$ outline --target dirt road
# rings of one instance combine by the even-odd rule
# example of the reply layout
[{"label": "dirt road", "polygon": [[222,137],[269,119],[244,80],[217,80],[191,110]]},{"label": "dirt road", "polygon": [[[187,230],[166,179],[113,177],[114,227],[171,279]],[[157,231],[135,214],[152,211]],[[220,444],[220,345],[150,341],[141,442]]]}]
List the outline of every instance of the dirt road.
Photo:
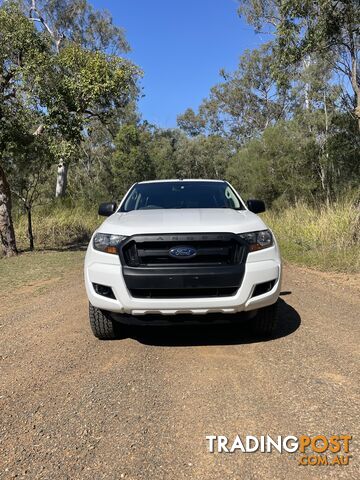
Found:
[{"label": "dirt road", "polygon": [[[0,478],[71,479],[245,479],[360,478],[360,452],[357,441],[359,433],[359,332],[360,302],[355,280],[287,266],[285,270],[280,323],[277,334],[269,342],[249,336],[246,330],[226,327],[176,328],[147,331],[134,329],[126,340],[100,342],[93,337],[88,326],[87,305],[80,268],[61,279],[47,280],[46,289],[35,290],[30,287],[13,293],[2,300],[0,322],[0,383],[1,439]],[[255,435],[350,434],[354,437],[350,447],[351,460],[349,466],[298,466],[299,454],[279,453],[209,453],[205,435],[225,435],[231,440],[237,435]]]}]

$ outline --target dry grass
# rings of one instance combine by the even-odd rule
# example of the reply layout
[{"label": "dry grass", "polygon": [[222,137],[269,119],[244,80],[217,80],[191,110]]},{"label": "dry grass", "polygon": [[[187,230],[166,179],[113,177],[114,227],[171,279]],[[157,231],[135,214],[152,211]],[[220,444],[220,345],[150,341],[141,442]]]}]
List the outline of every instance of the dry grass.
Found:
[{"label": "dry grass", "polygon": [[73,251],[64,250],[62,251],[50,251],[28,252],[18,256],[0,260],[0,289],[3,295],[16,292],[19,293],[19,288],[25,286],[34,291],[38,291],[47,287],[50,280],[59,280],[68,276],[71,271],[77,272],[81,270],[84,259],[85,252],[81,250]]},{"label": "dry grass", "polygon": [[[360,210],[352,200],[316,209],[301,203],[295,206],[279,212],[269,211],[264,216],[265,221],[274,231],[279,241],[283,257],[288,261],[322,270],[345,272],[360,272]],[[33,220],[36,248],[61,248],[69,245],[86,243],[102,220],[97,214],[96,207],[78,207],[74,208],[59,206],[48,211],[40,210],[34,212]],[[17,237],[19,248],[27,248],[28,244],[26,232],[27,226],[25,217],[20,217],[15,223]]]},{"label": "dry grass", "polygon": [[[93,208],[78,207],[72,208],[59,206],[48,211],[42,210],[35,210],[33,216],[33,229],[35,241],[35,248],[56,248],[70,245],[86,243],[89,239],[93,232],[100,224],[103,220],[97,214],[97,205]],[[21,216],[15,222],[15,231],[19,248],[24,249],[28,248],[27,229],[27,220],[25,216]]]},{"label": "dry grass", "polygon": [[351,200],[328,206],[324,206],[319,209],[315,209],[304,204],[300,204],[280,212],[267,212],[264,216],[265,220],[273,230],[280,244],[282,254],[286,260],[299,264],[317,268],[321,270],[330,270],[344,272],[360,272],[360,210]]}]

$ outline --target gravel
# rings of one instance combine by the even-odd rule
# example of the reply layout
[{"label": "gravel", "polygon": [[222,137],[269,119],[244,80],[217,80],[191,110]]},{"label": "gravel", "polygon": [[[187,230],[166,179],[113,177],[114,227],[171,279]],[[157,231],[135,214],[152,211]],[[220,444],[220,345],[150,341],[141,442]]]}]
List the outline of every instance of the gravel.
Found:
[{"label": "gravel", "polygon": [[[52,479],[211,479],[360,478],[358,441],[359,417],[359,323],[360,303],[357,285],[347,279],[286,265],[279,328],[273,338],[266,340],[249,335],[246,326],[180,327],[129,330],[129,338],[102,343],[93,337],[88,324],[86,299],[80,269],[48,285],[46,291],[16,294],[2,306],[0,316],[0,451],[0,478]],[[236,435],[256,435],[349,434],[354,436],[349,448],[352,456],[349,466],[298,466],[299,454],[277,453],[209,453],[205,435],[225,435],[232,441]]]}]

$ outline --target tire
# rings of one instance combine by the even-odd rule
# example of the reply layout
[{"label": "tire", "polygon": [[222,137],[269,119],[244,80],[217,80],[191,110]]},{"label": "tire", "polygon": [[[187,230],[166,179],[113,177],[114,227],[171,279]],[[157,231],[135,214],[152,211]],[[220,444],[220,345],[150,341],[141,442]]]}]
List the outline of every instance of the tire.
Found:
[{"label": "tire", "polygon": [[278,303],[265,307],[259,310],[256,316],[252,321],[253,328],[256,333],[263,336],[272,336],[276,330],[278,318]]},{"label": "tire", "polygon": [[119,327],[116,322],[111,319],[105,312],[94,306],[89,303],[89,317],[91,329],[95,337],[99,339],[104,340],[115,339],[119,337],[118,331]]}]

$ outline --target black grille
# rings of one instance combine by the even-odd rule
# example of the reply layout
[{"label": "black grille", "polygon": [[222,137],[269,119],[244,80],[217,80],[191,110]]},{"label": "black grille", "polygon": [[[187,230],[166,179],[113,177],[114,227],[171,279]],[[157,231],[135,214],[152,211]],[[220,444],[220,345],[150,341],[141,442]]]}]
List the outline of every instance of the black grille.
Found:
[{"label": "black grille", "polygon": [[228,287],[226,288],[207,288],[185,289],[130,289],[130,293],[132,297],[139,298],[184,298],[197,298],[220,297],[232,296],[236,294],[238,287]]},{"label": "black grille", "polygon": [[[210,234],[186,235],[138,236],[133,237],[126,242],[122,249],[123,263],[130,267],[140,267],[173,266],[177,265],[194,267],[202,265],[213,266],[220,265],[235,265],[241,263],[246,255],[246,246],[238,240],[236,236],[232,234]],[[172,258],[169,253],[170,249],[178,246],[188,246],[196,249],[196,255],[191,258]]]},{"label": "black grille", "polygon": [[[136,235],[125,240],[120,250],[120,256],[124,279],[130,294],[136,298],[200,298],[235,295],[241,285],[244,274],[248,247],[237,235],[229,233],[195,234]],[[194,248],[197,254],[186,258],[171,257],[170,250],[175,247],[190,248],[190,253]]]}]

